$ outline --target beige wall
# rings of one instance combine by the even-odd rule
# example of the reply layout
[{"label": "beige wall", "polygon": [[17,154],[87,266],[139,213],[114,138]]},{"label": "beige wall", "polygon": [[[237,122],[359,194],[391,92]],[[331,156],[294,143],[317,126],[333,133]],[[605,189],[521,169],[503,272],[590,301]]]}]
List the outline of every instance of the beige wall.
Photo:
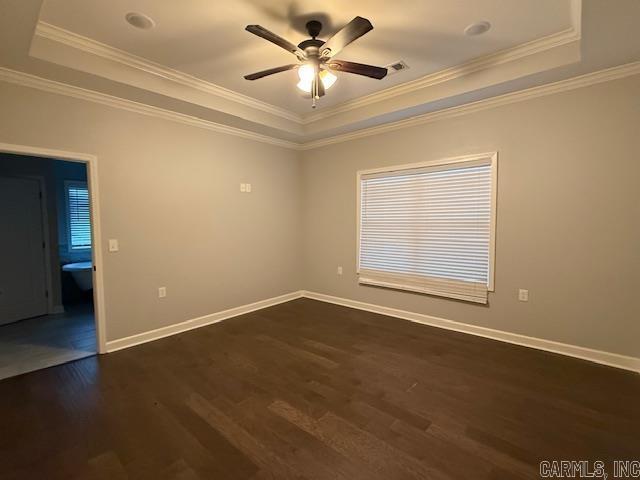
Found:
[{"label": "beige wall", "polygon": [[[98,155],[102,232],[104,249],[108,238],[120,239],[119,253],[103,252],[107,326],[107,340],[112,340],[297,290],[300,286],[301,223],[298,152],[53,94],[0,82],[0,142],[88,153]],[[240,194],[240,182],[252,182],[252,194]],[[167,286],[167,298],[157,299],[158,286]]]},{"label": "beige wall", "polygon": [[[638,76],[585,88],[308,151],[303,154],[303,178],[305,233],[305,289],[481,326],[628,355],[640,356],[640,119],[640,80]],[[490,294],[488,307],[441,298],[358,285],[356,273],[356,170],[495,150],[499,152],[496,273],[495,292]],[[517,300],[517,288],[530,289],[530,302],[523,303]],[[344,276],[336,275],[336,266],[344,266]]]},{"label": "beige wall", "polygon": [[[0,142],[97,154],[99,161],[103,248],[110,237],[120,239],[120,253],[103,252],[108,341],[293,291],[300,288],[473,324],[623,354],[640,356],[640,307],[635,297],[640,289],[640,84],[638,76],[304,152],[299,152],[0,82]],[[486,151],[499,150],[496,288],[487,307],[429,296],[358,285],[356,274],[355,176],[356,170]],[[530,302],[517,302],[517,288],[530,289]],[[240,182],[253,184],[253,194],[240,194]],[[168,297],[157,299],[157,287],[167,286]],[[336,276],[336,266],[344,266],[344,276]]]}]

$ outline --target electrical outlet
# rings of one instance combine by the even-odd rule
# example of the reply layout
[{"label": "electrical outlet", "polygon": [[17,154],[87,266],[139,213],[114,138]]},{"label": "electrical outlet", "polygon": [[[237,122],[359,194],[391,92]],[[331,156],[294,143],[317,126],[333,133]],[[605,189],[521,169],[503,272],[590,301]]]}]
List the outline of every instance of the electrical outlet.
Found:
[{"label": "electrical outlet", "polygon": [[526,289],[519,289],[518,296],[519,301],[526,302],[529,300],[529,291]]},{"label": "electrical outlet", "polygon": [[338,266],[337,269],[337,273],[338,275],[342,275],[343,273],[343,268],[342,266]]},{"label": "electrical outlet", "polygon": [[160,298],[164,298],[166,297],[167,293],[166,287],[159,287],[158,290],[158,297]]}]

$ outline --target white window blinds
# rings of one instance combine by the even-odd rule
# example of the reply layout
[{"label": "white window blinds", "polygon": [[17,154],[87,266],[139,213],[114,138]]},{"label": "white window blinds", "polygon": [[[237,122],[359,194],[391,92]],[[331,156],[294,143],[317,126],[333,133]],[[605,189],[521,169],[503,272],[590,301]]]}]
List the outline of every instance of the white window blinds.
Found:
[{"label": "white window blinds", "polygon": [[359,283],[414,291],[487,304],[487,292],[492,282],[494,193],[495,163],[494,154],[470,160],[430,166],[360,174]]},{"label": "white window blinds", "polygon": [[69,248],[73,250],[76,249],[86,249],[91,247],[91,232],[90,213],[89,196],[86,184],[78,183],[68,183],[66,187],[67,191],[67,202],[69,241]]}]

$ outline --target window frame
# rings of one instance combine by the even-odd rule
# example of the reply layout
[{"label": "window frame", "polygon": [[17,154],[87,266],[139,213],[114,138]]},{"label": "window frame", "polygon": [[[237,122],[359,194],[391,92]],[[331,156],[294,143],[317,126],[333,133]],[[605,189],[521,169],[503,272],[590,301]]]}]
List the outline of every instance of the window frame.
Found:
[{"label": "window frame", "polygon": [[[88,182],[79,180],[64,180],[65,209],[66,235],[67,237],[67,250],[69,253],[78,252],[84,252],[92,249],[93,243],[93,235],[91,217],[91,195],[88,186]],[[89,208],[90,224],[89,226],[91,238],[91,244],[88,246],[73,248],[72,241],[70,214],[69,187],[73,186],[82,187],[87,189],[89,202]]]},{"label": "window frame", "polygon": [[405,170],[412,170],[426,167],[453,166],[457,164],[481,161],[489,161],[491,169],[491,213],[490,225],[488,279],[487,292],[495,292],[495,261],[497,196],[498,166],[498,151],[488,152],[412,163],[362,170],[358,170],[356,174],[356,208],[357,212],[356,223],[356,272],[359,277],[360,275],[361,215],[362,204],[361,193],[362,178],[364,175],[399,172]]}]

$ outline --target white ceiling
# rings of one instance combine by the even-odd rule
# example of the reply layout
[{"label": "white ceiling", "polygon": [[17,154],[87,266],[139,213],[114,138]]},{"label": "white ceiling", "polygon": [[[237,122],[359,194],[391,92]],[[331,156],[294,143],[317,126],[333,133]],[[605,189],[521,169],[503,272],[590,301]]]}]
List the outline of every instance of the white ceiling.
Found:
[{"label": "white ceiling", "polygon": [[[252,82],[242,79],[245,74],[295,61],[293,55],[243,30],[247,24],[260,24],[295,43],[304,40],[303,25],[308,19],[319,18],[326,24],[320,38],[324,39],[357,15],[370,19],[375,29],[346,48],[337,58],[383,66],[403,59],[411,68],[380,81],[341,73],[338,82],[321,101],[322,109],[436,72],[466,61],[571,28],[571,0],[394,0],[352,0],[348,2],[333,0],[295,2],[280,0],[238,0],[225,2],[206,0],[45,0],[40,13],[40,20],[240,93],[299,114],[310,113],[309,101],[302,98],[295,87],[297,73],[290,71]],[[142,12],[153,18],[158,26],[148,31],[135,29],[125,22],[124,15],[130,11]],[[481,20],[491,21],[493,27],[486,35],[468,38],[462,32],[468,24]]]}]

